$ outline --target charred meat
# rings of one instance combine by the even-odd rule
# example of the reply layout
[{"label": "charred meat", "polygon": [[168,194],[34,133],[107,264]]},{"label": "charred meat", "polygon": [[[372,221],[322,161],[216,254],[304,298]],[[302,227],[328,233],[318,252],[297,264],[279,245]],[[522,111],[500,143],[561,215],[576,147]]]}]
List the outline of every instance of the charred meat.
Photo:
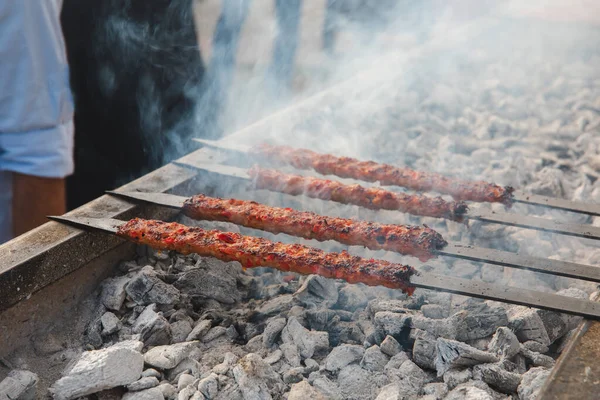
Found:
[{"label": "charred meat", "polygon": [[303,212],[288,208],[271,207],[251,201],[215,198],[202,195],[197,195],[188,199],[183,206],[183,212],[190,218],[197,219],[225,221],[244,226],[274,233],[284,233],[295,236],[322,241],[332,240],[349,245],[361,245],[373,250],[383,249],[418,257],[421,261],[425,261],[435,256],[434,252],[444,247],[447,243],[439,233],[427,227],[379,224],[375,223],[323,216],[310,212]]},{"label": "charred meat", "polygon": [[505,187],[482,181],[468,181],[448,177],[435,173],[426,172],[369,161],[362,161],[348,157],[339,157],[328,154],[322,154],[306,149],[298,149],[291,147],[262,144],[251,149],[251,153],[265,157],[270,161],[278,164],[289,165],[299,169],[313,170],[324,175],[333,175],[343,178],[350,178],[370,182],[378,182],[384,186],[398,186],[407,188],[417,191],[432,191],[453,196],[455,200],[482,202],[498,202],[510,207],[512,200],[513,187]]},{"label": "charred meat", "polygon": [[390,288],[399,289],[411,295],[414,289],[409,278],[417,272],[411,267],[380,260],[366,259],[351,255],[344,251],[340,253],[330,253],[314,248],[298,244],[284,244],[261,238],[246,236],[234,233],[190,227],[176,223],[140,219],[136,218],[129,221],[119,228],[117,235],[132,241],[162,250],[176,251],[182,254],[194,253],[219,259],[223,261],[238,261],[244,268],[263,267],[272,267],[280,270],[304,274],[317,274],[327,278],[342,279],[350,283],[362,283],[373,286],[381,285]]}]

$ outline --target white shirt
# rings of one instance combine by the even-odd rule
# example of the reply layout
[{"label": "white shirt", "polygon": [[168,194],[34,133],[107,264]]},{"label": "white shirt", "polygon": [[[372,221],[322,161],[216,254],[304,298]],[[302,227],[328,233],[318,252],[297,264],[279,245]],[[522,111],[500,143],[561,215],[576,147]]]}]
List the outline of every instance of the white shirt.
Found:
[{"label": "white shirt", "polygon": [[73,173],[73,102],[69,84],[69,75],[64,41],[60,24],[60,12],[63,0],[0,0],[0,243],[10,238],[11,221],[10,212],[12,196],[11,185],[11,171],[41,177],[62,178]]}]

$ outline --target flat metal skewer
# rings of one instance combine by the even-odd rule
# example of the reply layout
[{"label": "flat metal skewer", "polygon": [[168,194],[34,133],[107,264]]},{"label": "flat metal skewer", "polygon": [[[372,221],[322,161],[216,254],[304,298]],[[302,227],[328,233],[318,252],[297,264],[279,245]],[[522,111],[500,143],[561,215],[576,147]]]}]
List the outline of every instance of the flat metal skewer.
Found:
[{"label": "flat metal skewer", "polygon": [[[596,227],[588,224],[566,223],[561,223],[540,217],[528,216],[513,213],[501,212],[496,212],[474,211],[464,215],[464,219],[478,220],[488,223],[493,223],[561,234],[565,235],[598,240],[600,240],[600,227]],[[181,166],[214,173],[235,178],[247,180],[251,179],[246,170],[241,168],[225,165],[191,161],[184,162],[174,162],[174,164]]]},{"label": "flat metal skewer", "polygon": [[[600,204],[595,204],[575,202],[568,200],[533,194],[529,194],[522,191],[515,191],[513,194],[513,201],[515,202],[550,208],[591,215],[594,216],[600,216]],[[193,140],[206,146],[215,149],[241,153],[249,156],[250,147],[245,145],[228,143],[224,141],[217,141],[195,138]]]},{"label": "flat metal skewer", "polygon": [[[438,255],[481,262],[550,274],[600,283],[600,268],[592,266],[551,259],[521,255],[509,252],[472,246],[450,241],[444,249],[437,251]],[[109,194],[122,198],[139,202],[143,202],[175,209],[181,209],[188,198],[186,197],[163,193],[141,192],[122,192],[108,191]]]},{"label": "flat metal skewer", "polygon": [[[415,287],[435,290],[520,305],[576,315],[591,319],[600,320],[600,303],[563,296],[555,294],[505,286],[496,285],[446,276],[422,272],[419,276],[411,276],[411,282]],[[116,234],[118,228],[127,222],[113,219],[98,219],[94,218],[65,216],[60,217],[54,216],[48,218],[54,221],[73,226],[87,231],[94,230],[112,234]]]}]

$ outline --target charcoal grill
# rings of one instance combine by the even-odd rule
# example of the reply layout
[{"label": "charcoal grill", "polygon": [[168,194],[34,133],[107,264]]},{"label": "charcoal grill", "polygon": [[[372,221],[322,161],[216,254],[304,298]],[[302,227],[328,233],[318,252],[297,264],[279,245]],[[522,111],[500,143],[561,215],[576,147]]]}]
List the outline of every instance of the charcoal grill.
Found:
[{"label": "charcoal grill", "polygon": [[[0,247],[0,324],[3,340],[0,344],[0,356],[7,353],[22,340],[51,321],[58,319],[65,308],[73,306],[107,275],[112,263],[133,253],[134,246],[114,236],[70,227],[60,223],[51,222]],[[119,193],[168,193],[186,196],[200,192],[210,195],[219,195],[219,185],[245,185],[246,176],[243,168],[234,165],[236,157],[229,150],[242,150],[262,137],[275,137],[277,132],[292,132],[294,125],[308,116],[316,109],[325,107],[343,93],[363,91],[385,79],[385,75],[371,72],[368,77],[379,76],[379,79],[353,79],[260,121],[216,143],[205,143],[206,147],[194,152],[119,189]],[[588,377],[600,376],[600,367],[596,362],[600,353],[600,305],[594,302],[570,299],[551,294],[465,281],[452,278],[429,277],[417,282],[420,287],[439,288],[450,292],[567,312],[588,317],[582,324],[561,357],[545,387],[543,399],[584,397],[596,391],[596,381]],[[521,256],[491,249],[487,251],[453,243],[446,250],[447,255],[509,267],[520,268],[600,282],[598,268],[560,261]],[[75,220],[81,218],[98,219],[113,218],[125,220],[134,216],[168,220],[177,214],[176,207],[166,207],[159,201],[130,201],[106,195],[66,215],[67,219]],[[488,222],[497,222],[595,239],[600,239],[598,228],[572,224],[559,224],[518,217],[486,215]],[[549,206],[598,215],[598,207],[582,205],[551,199]]]}]

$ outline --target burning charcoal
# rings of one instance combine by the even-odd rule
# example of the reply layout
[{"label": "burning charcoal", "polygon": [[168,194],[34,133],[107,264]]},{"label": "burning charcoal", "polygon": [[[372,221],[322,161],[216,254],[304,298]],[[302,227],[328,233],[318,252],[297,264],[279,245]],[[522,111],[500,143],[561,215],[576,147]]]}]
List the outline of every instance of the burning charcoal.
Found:
[{"label": "burning charcoal", "polygon": [[188,373],[192,375],[197,378],[199,377],[202,369],[202,367],[194,358],[187,357],[182,360],[175,368],[166,371],[166,378],[171,381],[176,381],[180,375],[184,373]]},{"label": "burning charcoal", "polygon": [[164,282],[159,278],[151,267],[147,266],[142,269],[127,285],[125,289],[130,298],[138,305],[159,304],[173,304],[178,302],[180,298],[180,292],[174,287]]},{"label": "burning charcoal", "polygon": [[281,390],[283,384],[278,374],[256,354],[250,353],[241,359],[237,365],[233,368],[233,374],[236,382],[245,399],[263,399],[267,400],[272,398],[271,394]]},{"label": "burning charcoal", "polygon": [[180,374],[178,379],[177,382],[177,390],[180,391],[192,385],[196,379],[193,375],[187,373],[184,373]]},{"label": "burning charcoal", "polygon": [[326,370],[330,371],[335,373],[346,366],[350,364],[359,362],[363,357],[365,350],[362,346],[343,344],[336,347],[334,347],[330,354],[326,358],[324,364]]},{"label": "burning charcoal", "polygon": [[403,398],[400,393],[400,388],[398,383],[391,383],[391,384],[384,386],[379,393],[375,400],[402,400]]},{"label": "burning charcoal", "polygon": [[536,309],[532,309],[521,306],[517,306],[509,309],[508,313],[510,326],[514,331],[516,335],[521,342],[532,340],[536,341],[546,346],[551,344],[551,342],[544,323]]},{"label": "burning charcoal", "polygon": [[221,326],[217,326],[212,328],[203,336],[202,341],[203,343],[207,343],[212,341],[226,334],[227,329]]},{"label": "burning charcoal", "polygon": [[[197,296],[203,298],[213,299],[225,304],[234,304],[240,300],[240,294],[238,290],[235,277],[229,274],[224,271],[220,271],[216,268],[211,267],[207,269],[201,268],[194,269],[184,272],[173,285],[182,292],[191,296]],[[226,265],[226,263],[221,264]]]},{"label": "burning charcoal", "polygon": [[159,346],[152,348],[145,353],[144,358],[145,363],[151,366],[164,370],[176,367],[183,359],[187,357],[192,349],[197,346],[197,342],[185,342],[169,345]]},{"label": "burning charcoal", "polygon": [[226,353],[225,353],[223,362],[219,364],[214,366],[212,370],[214,373],[219,374],[226,375],[229,370],[232,366],[236,364],[239,358],[234,354],[230,352]]},{"label": "burning charcoal", "polygon": [[131,392],[139,391],[155,387],[159,385],[159,380],[155,377],[142,377],[142,378],[138,380],[127,385],[126,386],[127,390]]},{"label": "burning charcoal", "polygon": [[103,281],[102,285],[102,289],[100,299],[103,305],[108,309],[118,311],[122,306],[126,296],[125,288],[129,282],[131,278],[124,276],[120,277],[110,278]]},{"label": "burning charcoal", "polygon": [[0,394],[3,394],[0,398],[13,400],[34,400],[36,396],[37,385],[39,380],[38,376],[32,372],[24,370],[14,370],[9,373],[5,379],[0,382]]},{"label": "burning charcoal", "polygon": [[534,367],[525,373],[522,377],[521,383],[517,391],[520,399],[535,399],[538,395],[542,388],[551,371],[542,367]]},{"label": "burning charcoal", "polygon": [[92,321],[86,328],[85,333],[85,343],[93,349],[97,349],[101,347],[103,342],[102,335],[101,336],[102,328],[102,324],[100,319]]},{"label": "burning charcoal", "polygon": [[448,392],[448,388],[446,384],[442,382],[438,382],[436,383],[429,383],[424,386],[421,391],[423,395],[429,396],[433,399],[438,400],[444,399]]},{"label": "burning charcoal", "polygon": [[202,339],[211,328],[212,326],[212,321],[208,320],[202,320],[198,321],[192,330],[186,338],[186,341],[190,341]]},{"label": "burning charcoal", "polygon": [[262,305],[257,311],[258,313],[268,317],[280,314],[291,309],[295,304],[295,300],[292,294],[287,294],[285,295],[279,296],[269,300]]},{"label": "burning charcoal", "polygon": [[488,351],[501,357],[509,359],[515,356],[520,350],[520,345],[518,340],[515,334],[508,328],[504,327],[497,328],[497,330],[488,346]]},{"label": "burning charcoal", "polygon": [[300,355],[304,358],[310,358],[314,355],[329,350],[329,338],[327,332],[310,331],[301,325],[296,317],[290,317],[285,328],[282,331],[282,339],[284,343],[294,343],[298,348]]},{"label": "burning charcoal", "polygon": [[302,367],[295,367],[286,371],[283,375],[283,379],[284,383],[289,384],[291,384],[299,382],[303,380],[303,376],[304,368]]},{"label": "burning charcoal", "polygon": [[172,385],[168,383],[162,383],[157,387],[161,392],[163,396],[163,398],[169,400],[173,400],[177,398],[177,389]]},{"label": "burning charcoal", "polygon": [[161,390],[157,388],[152,388],[141,391],[129,392],[123,395],[122,400],[164,400],[163,394]]},{"label": "burning charcoal", "polygon": [[360,366],[365,369],[371,371],[383,371],[385,366],[389,362],[389,357],[383,353],[382,353],[378,345],[373,345],[366,350],[360,363]]},{"label": "burning charcoal", "polygon": [[173,343],[179,343],[185,341],[190,333],[192,332],[192,326],[189,321],[185,320],[179,320],[171,324],[172,338]]},{"label": "burning charcoal", "polygon": [[318,362],[314,360],[309,358],[304,361],[305,365],[305,369],[307,373],[309,373],[320,370],[319,369],[319,365]]},{"label": "burning charcoal", "polygon": [[156,306],[154,303],[145,308],[136,320],[132,328],[132,331],[142,335],[142,339],[147,346],[170,344],[172,338],[172,334],[170,326],[166,319],[161,315],[155,312]]},{"label": "burning charcoal", "polygon": [[201,380],[198,384],[198,391],[203,394],[206,399],[213,399],[217,396],[219,389],[218,379],[216,374],[212,373],[207,377]]},{"label": "burning charcoal", "polygon": [[364,334],[364,340],[368,341],[370,344],[374,344],[381,343],[385,337],[384,329],[379,325],[375,325],[371,319],[369,319],[365,313],[360,313],[358,319],[357,324],[360,328],[360,329]]},{"label": "burning charcoal", "polygon": [[249,340],[244,347],[244,349],[248,352],[257,353],[261,353],[266,350],[263,344],[263,338],[262,334],[257,336],[256,336]]},{"label": "burning charcoal", "polygon": [[399,393],[402,397],[406,397],[418,394],[425,383],[431,382],[432,377],[420,368],[413,362],[410,360],[406,360],[397,371],[387,371],[390,381],[398,384]]},{"label": "burning charcoal", "polygon": [[177,396],[178,400],[191,400],[197,391],[192,385],[188,385],[180,390]]},{"label": "burning charcoal", "polygon": [[422,311],[424,317],[432,319],[443,319],[447,317],[447,311],[441,306],[437,304],[426,304],[421,307],[421,313]]},{"label": "burning charcoal", "polygon": [[395,336],[399,336],[403,331],[407,329],[411,321],[411,316],[408,314],[402,314],[393,312],[385,311],[380,311],[375,314],[374,320],[377,325],[384,331],[386,335]]},{"label": "burning charcoal", "polygon": [[121,325],[120,321],[116,315],[111,312],[107,312],[102,315],[100,320],[103,328],[102,331],[102,335],[106,336],[112,334],[116,332],[120,329]]},{"label": "burning charcoal", "polygon": [[318,377],[310,384],[315,388],[321,393],[329,400],[342,400],[342,396],[341,391],[337,383],[333,382],[325,377]]},{"label": "burning charcoal", "polygon": [[320,400],[326,400],[325,396],[313,387],[306,381],[301,382],[293,384],[287,398],[289,400],[305,400],[309,399]]},{"label": "burning charcoal", "polygon": [[391,381],[391,376],[396,373],[396,372],[406,360],[409,360],[409,356],[404,352],[401,352],[390,358],[384,369],[384,371]]},{"label": "burning charcoal", "polygon": [[272,318],[267,324],[263,333],[263,343],[266,348],[272,347],[278,339],[282,330],[285,326],[287,322],[285,318]]},{"label": "burning charcoal", "polygon": [[457,328],[456,339],[462,341],[471,340],[488,337],[499,327],[508,325],[508,317],[505,309],[501,307],[485,307],[484,309],[478,312],[470,312],[462,318],[460,318],[460,323],[457,324]]},{"label": "burning charcoal", "polygon": [[459,327],[465,322],[468,315],[468,311],[461,311],[445,319],[434,319],[426,318],[421,315],[413,315],[410,319],[410,327],[420,329],[429,333],[435,337],[441,337],[451,339],[455,339],[458,334],[459,329],[464,333],[464,329]]},{"label": "burning charcoal", "polygon": [[344,400],[361,400],[375,397],[380,388],[384,386],[387,382],[387,377],[384,375],[379,373],[367,371],[361,368],[359,365],[351,364],[340,370],[337,382]]},{"label": "burning charcoal", "polygon": [[287,362],[293,367],[297,367],[301,365],[301,359],[298,348],[294,343],[283,343],[280,347]]},{"label": "burning charcoal", "polygon": [[511,393],[515,393],[521,381],[521,375],[507,371],[495,364],[482,364],[480,365],[476,365],[473,370],[473,375],[474,379],[482,380],[493,388],[501,392],[509,394]]},{"label": "burning charcoal", "polygon": [[152,368],[148,368],[142,372],[142,377],[156,377],[157,379],[161,379],[162,376],[161,373],[156,370]]},{"label": "burning charcoal", "polygon": [[453,367],[470,366],[485,363],[492,363],[500,360],[493,354],[479,350],[461,342],[440,338],[438,338],[436,348],[437,353],[435,361],[435,364],[438,376],[442,376],[446,371]]},{"label": "burning charcoal", "polygon": [[344,285],[340,291],[337,306],[342,309],[350,311],[354,311],[360,308],[364,308],[368,302],[368,298],[364,293],[359,286],[355,285]]},{"label": "burning charcoal", "polygon": [[554,367],[555,361],[552,357],[548,356],[535,352],[529,350],[521,346],[520,354],[524,356],[528,360],[535,366],[550,368]]},{"label": "burning charcoal", "polygon": [[380,348],[382,352],[390,357],[392,357],[402,351],[402,348],[396,339],[395,339],[391,336],[388,335],[383,341],[380,346]]},{"label": "burning charcoal", "polygon": [[320,307],[318,306],[330,307],[338,301],[338,291],[334,280],[325,278],[318,275],[309,275],[304,281],[301,287],[294,293],[294,297],[302,304],[307,307]]},{"label": "burning charcoal", "polygon": [[50,390],[56,400],[72,399],[115,387],[129,384],[139,379],[143,370],[144,358],[140,352],[143,343],[138,342],[123,343],[100,350],[84,352],[74,366],[68,373],[53,384]]},{"label": "burning charcoal", "polygon": [[469,368],[464,369],[452,368],[445,372],[443,376],[444,381],[451,390],[459,385],[464,383],[472,379],[472,372]]},{"label": "burning charcoal", "polygon": [[422,368],[430,369],[431,370],[435,370],[436,366],[435,362],[437,354],[437,341],[432,336],[426,335],[422,335],[422,337],[418,337],[415,341],[413,345],[413,358],[415,363]]}]

